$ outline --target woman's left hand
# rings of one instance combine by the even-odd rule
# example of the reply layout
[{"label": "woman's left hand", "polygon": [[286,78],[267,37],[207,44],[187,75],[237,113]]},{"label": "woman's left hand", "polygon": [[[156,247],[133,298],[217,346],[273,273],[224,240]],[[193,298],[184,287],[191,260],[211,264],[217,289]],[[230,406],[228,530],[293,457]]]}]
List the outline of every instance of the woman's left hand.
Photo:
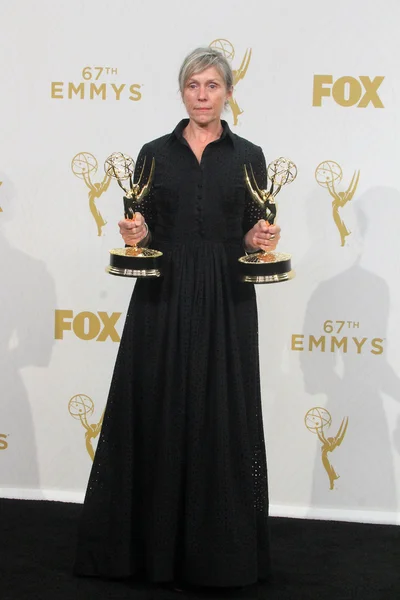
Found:
[{"label": "woman's left hand", "polygon": [[259,220],[245,236],[244,241],[245,249],[249,251],[255,251],[259,249],[267,251],[275,250],[279,241],[281,228],[277,225],[270,225],[264,220]]}]

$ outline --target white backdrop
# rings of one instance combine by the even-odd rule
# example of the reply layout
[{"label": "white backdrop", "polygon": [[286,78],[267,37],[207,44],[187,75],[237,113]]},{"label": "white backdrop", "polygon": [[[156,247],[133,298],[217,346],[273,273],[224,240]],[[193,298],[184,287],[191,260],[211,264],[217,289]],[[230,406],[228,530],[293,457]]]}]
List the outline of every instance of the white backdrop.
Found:
[{"label": "white backdrop", "polygon": [[[299,166],[298,180],[279,195],[279,221],[283,230],[281,249],[292,252],[296,278],[289,283],[258,287],[262,384],[272,514],[397,523],[400,494],[400,321],[399,244],[400,193],[398,177],[400,126],[400,45],[398,34],[400,7],[397,1],[339,0],[327,7],[316,0],[277,2],[205,0],[200,5],[179,0],[147,2],[117,0],[21,1],[3,5],[0,23],[2,66],[0,180],[1,309],[0,314],[0,495],[5,497],[44,498],[79,501],[83,498],[125,315],[134,281],[105,274],[109,248],[121,245],[116,224],[123,210],[119,186],[104,179],[103,162],[110,153],[121,150],[135,157],[144,142],[171,131],[185,113],[178,93],[177,74],[183,57],[195,47],[221,39],[239,76],[244,55],[252,51],[247,70],[236,86],[235,98],[242,111],[235,126],[231,109],[225,116],[235,132],[262,146],[268,160],[287,155]],[[83,179],[85,163],[91,165],[90,178]],[[78,417],[84,405],[88,415]]]}]

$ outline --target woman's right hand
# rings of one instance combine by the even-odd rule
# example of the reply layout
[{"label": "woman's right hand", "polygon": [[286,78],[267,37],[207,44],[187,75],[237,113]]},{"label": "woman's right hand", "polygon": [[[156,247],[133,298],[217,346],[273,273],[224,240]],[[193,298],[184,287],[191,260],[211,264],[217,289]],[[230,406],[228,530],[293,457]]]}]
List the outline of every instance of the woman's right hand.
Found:
[{"label": "woman's right hand", "polygon": [[133,219],[126,219],[119,221],[118,226],[119,224],[120,233],[126,245],[132,246],[136,245],[142,240],[147,237],[148,233],[148,228],[145,222],[145,220],[142,214],[137,211]]}]

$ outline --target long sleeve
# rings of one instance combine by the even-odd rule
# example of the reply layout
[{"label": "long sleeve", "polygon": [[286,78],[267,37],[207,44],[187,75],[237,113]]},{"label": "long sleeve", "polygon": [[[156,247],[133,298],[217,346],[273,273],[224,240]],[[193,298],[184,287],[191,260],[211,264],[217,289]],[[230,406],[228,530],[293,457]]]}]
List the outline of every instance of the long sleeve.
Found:
[{"label": "long sleeve", "polygon": [[[242,224],[243,228],[243,232],[244,236],[260,219],[265,219],[265,209],[261,208],[252,198],[246,186],[246,201]],[[261,147],[257,147],[257,155],[251,164],[259,189],[266,189],[267,185],[267,170],[265,158]]]}]

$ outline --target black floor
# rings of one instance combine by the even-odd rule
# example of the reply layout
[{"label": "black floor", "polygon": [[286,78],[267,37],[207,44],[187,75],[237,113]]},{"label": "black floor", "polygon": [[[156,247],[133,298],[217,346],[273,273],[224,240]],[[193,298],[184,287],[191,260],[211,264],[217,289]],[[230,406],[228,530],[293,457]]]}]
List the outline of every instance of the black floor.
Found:
[{"label": "black floor", "polygon": [[80,510],[80,505],[46,502],[0,500],[0,600],[123,600],[185,600],[189,598],[222,598],[290,600],[400,600],[400,527],[275,518],[271,519],[271,533],[274,569],[274,578],[272,583],[225,594],[192,590],[181,594],[148,586],[136,586],[126,583],[74,578],[71,574],[77,517]]}]

